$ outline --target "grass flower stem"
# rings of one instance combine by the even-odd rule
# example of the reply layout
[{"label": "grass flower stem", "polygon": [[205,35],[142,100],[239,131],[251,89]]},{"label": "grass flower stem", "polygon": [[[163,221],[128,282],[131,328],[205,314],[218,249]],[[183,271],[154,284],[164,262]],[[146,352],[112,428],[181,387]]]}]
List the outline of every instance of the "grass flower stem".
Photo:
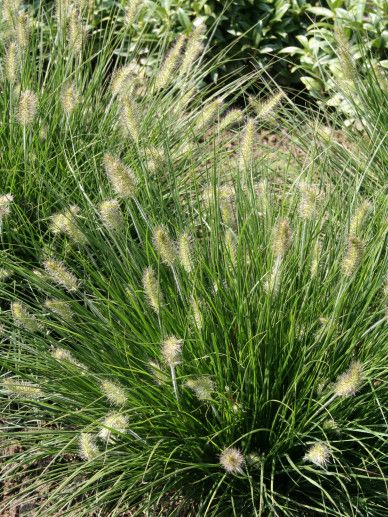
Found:
[{"label": "grass flower stem", "polygon": [[176,400],[177,400],[178,405],[179,407],[179,396],[177,383],[175,366],[172,364],[171,363],[170,368],[171,376],[173,388]]}]

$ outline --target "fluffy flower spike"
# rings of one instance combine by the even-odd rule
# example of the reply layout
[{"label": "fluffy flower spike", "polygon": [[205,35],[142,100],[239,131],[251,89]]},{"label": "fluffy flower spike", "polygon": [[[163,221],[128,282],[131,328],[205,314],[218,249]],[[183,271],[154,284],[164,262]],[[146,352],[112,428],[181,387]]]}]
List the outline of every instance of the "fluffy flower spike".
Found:
[{"label": "fluffy flower spike", "polygon": [[110,441],[112,432],[123,433],[123,434],[127,431],[129,420],[128,422],[128,417],[122,414],[118,413],[111,413],[104,418],[103,423],[102,421],[103,426],[99,433],[99,437],[104,441]]},{"label": "fluffy flower spike", "polygon": [[101,383],[101,388],[104,393],[108,399],[111,403],[117,406],[122,406],[127,400],[127,395],[123,387],[118,384],[108,380],[103,380]]},{"label": "fluffy flower spike", "polygon": [[174,336],[170,336],[162,342],[162,355],[166,364],[172,367],[178,365],[181,361],[181,356],[183,340],[179,339]]},{"label": "fluffy flower spike", "polygon": [[326,467],[330,460],[331,454],[330,449],[326,443],[322,442],[317,442],[310,447],[307,451],[303,459],[312,463],[319,467],[324,468]]},{"label": "fluffy flower spike", "polygon": [[362,382],[363,372],[362,364],[356,360],[350,365],[349,369],[338,377],[334,387],[334,392],[337,397],[346,397],[350,396],[355,395],[360,387]]},{"label": "fluffy flower spike", "polygon": [[98,448],[96,444],[95,437],[90,433],[81,433],[79,441],[79,451],[81,458],[87,461],[93,460],[99,453]]},{"label": "fluffy flower spike", "polygon": [[240,450],[233,447],[231,447],[224,450],[221,454],[219,459],[220,463],[226,472],[234,474],[242,474],[243,472],[244,461],[244,457]]}]

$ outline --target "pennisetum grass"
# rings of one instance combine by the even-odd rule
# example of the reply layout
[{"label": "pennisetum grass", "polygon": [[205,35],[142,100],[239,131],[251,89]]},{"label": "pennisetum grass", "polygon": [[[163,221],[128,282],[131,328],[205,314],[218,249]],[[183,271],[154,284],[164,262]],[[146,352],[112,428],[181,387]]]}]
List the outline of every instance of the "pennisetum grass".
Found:
[{"label": "pennisetum grass", "polygon": [[[203,55],[205,33],[203,25],[162,52],[156,67],[133,48],[127,57],[118,51],[130,36],[142,2],[130,1],[125,12],[127,26],[121,35],[105,26],[105,45],[96,52],[92,10],[85,2],[57,2],[53,12],[39,7],[24,33],[2,45],[0,195],[1,252],[0,257],[0,385],[3,498],[0,504],[1,515],[27,503],[36,515],[168,515],[229,516],[386,515],[386,472],[384,396],[388,337],[386,224],[388,208],[383,186],[387,167],[385,98],[378,82],[349,75],[365,133],[343,132],[351,145],[342,147],[320,130],[313,114],[306,114],[276,90],[237,110],[232,101],[259,77],[221,80],[216,89],[205,85],[214,64]],[[274,152],[256,139],[269,120],[282,131],[286,129],[292,146]],[[2,2],[3,16],[10,21],[13,3]],[[343,44],[341,60],[346,64],[346,48]],[[34,59],[19,59],[26,52]]]}]

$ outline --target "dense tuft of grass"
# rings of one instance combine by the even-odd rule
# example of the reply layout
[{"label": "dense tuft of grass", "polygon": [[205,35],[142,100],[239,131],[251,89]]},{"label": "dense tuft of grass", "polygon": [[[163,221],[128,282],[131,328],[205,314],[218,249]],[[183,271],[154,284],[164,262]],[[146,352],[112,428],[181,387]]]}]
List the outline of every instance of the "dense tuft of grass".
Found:
[{"label": "dense tuft of grass", "polygon": [[[385,416],[383,409],[388,338],[386,225],[388,208],[384,184],[388,162],[383,117],[377,105],[386,102],[383,89],[372,80],[358,83],[357,109],[365,111],[365,133],[344,133],[353,144],[342,147],[324,131],[318,121],[300,114],[283,92],[261,93],[239,111],[232,103],[258,77],[228,78],[214,91],[202,81],[214,63],[196,51],[189,60],[186,49],[201,48],[201,32],[167,50],[161,42],[160,65],[152,71],[137,60],[136,50],[123,63],[115,60],[120,43],[116,31],[106,33],[106,45],[96,50],[85,20],[76,9],[55,18],[42,10],[29,24],[28,43],[21,46],[16,28],[8,21],[2,55],[0,235],[2,251],[0,269],[1,316],[0,389],[3,492],[2,513],[15,505],[30,504],[36,515],[175,515],[384,516],[386,495]],[[299,152],[284,151],[281,159],[257,141],[263,128],[279,132],[288,125],[287,137]],[[375,149],[365,169],[365,149]]]}]

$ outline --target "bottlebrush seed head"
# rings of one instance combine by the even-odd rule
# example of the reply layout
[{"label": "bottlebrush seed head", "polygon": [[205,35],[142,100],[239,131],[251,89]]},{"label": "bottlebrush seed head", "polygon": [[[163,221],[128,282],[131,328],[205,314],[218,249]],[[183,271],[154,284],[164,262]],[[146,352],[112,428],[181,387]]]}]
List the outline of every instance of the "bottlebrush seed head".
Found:
[{"label": "bottlebrush seed head", "polygon": [[268,97],[265,101],[261,102],[255,99],[251,99],[251,103],[254,108],[259,119],[267,120],[273,116],[276,110],[284,96],[284,92],[278,92],[272,96]]},{"label": "bottlebrush seed head", "polygon": [[103,158],[103,162],[106,173],[111,183],[113,189],[118,196],[124,198],[130,198],[135,194],[136,184],[132,170],[128,167],[119,159],[108,153],[106,153]]},{"label": "bottlebrush seed head", "polygon": [[56,348],[51,352],[52,357],[58,361],[61,362],[67,362],[79,368],[86,370],[87,368],[81,363],[76,360],[71,353],[71,352],[63,348]]},{"label": "bottlebrush seed head", "polygon": [[161,385],[166,384],[168,380],[168,376],[167,375],[163,370],[160,364],[154,361],[149,361],[149,368],[152,375],[157,385]]},{"label": "bottlebrush seed head", "polygon": [[0,282],[4,281],[11,277],[12,275],[12,271],[9,270],[4,268],[0,268]]},{"label": "bottlebrush seed head", "polygon": [[61,103],[64,111],[66,115],[70,116],[79,103],[80,96],[74,84],[68,84],[63,87],[61,94]]},{"label": "bottlebrush seed head", "polygon": [[118,231],[122,229],[124,225],[124,221],[123,217],[118,200],[114,199],[109,199],[101,203],[99,207],[99,211],[101,219],[106,228],[112,231]]},{"label": "bottlebrush seed head", "polygon": [[18,78],[19,71],[20,65],[20,50],[18,45],[15,41],[11,41],[6,49],[4,60],[4,74],[6,78],[11,84],[15,84]]},{"label": "bottlebrush seed head", "polygon": [[186,39],[186,35],[180,35],[177,39],[176,43],[169,52],[161,66],[156,78],[155,85],[156,89],[159,90],[167,87],[170,83],[174,73],[178,65],[181,55],[181,51]]},{"label": "bottlebrush seed head", "polygon": [[0,224],[2,220],[2,219],[10,214],[11,209],[11,205],[13,201],[13,196],[10,194],[6,194],[4,195],[0,195]]},{"label": "bottlebrush seed head", "polygon": [[179,339],[174,336],[171,336],[163,341],[161,350],[162,356],[165,362],[168,366],[173,367],[180,364],[182,351],[183,340]]},{"label": "bottlebrush seed head", "polygon": [[348,244],[346,252],[342,262],[342,272],[346,277],[350,277],[357,269],[362,259],[364,248],[362,241],[356,237],[350,235],[348,239]]},{"label": "bottlebrush seed head", "polygon": [[350,365],[349,369],[338,377],[334,386],[334,392],[337,397],[346,397],[351,396],[356,394],[360,387],[362,383],[363,377],[363,368],[361,362],[355,361]]},{"label": "bottlebrush seed head", "polygon": [[245,462],[244,457],[240,450],[233,447],[231,447],[224,450],[221,454],[219,458],[220,463],[226,472],[233,474],[243,474],[243,467]]},{"label": "bottlebrush seed head", "polygon": [[82,51],[87,32],[86,28],[82,23],[81,17],[77,9],[71,6],[68,16],[67,21],[67,38],[70,50],[74,55],[79,55]]},{"label": "bottlebrush seed head", "polygon": [[17,119],[21,125],[25,127],[32,124],[36,116],[37,112],[38,103],[38,99],[35,93],[29,90],[24,90],[26,91],[21,92],[19,102],[17,115]]},{"label": "bottlebrush seed head", "polygon": [[204,24],[199,24],[192,33],[189,37],[187,43],[186,48],[183,54],[182,62],[179,70],[182,75],[187,74],[191,70],[193,65],[197,59],[202,53],[204,48],[203,43],[205,28]]},{"label": "bottlebrush seed head", "polygon": [[78,226],[76,218],[80,210],[77,206],[73,205],[63,212],[62,213],[54,214],[51,219],[51,224],[50,229],[53,233],[58,234],[62,233],[66,235],[76,243],[79,244],[86,244],[87,240],[85,236],[81,230]]},{"label": "bottlebrush seed head", "polygon": [[244,116],[242,110],[238,109],[232,109],[220,120],[218,128],[220,133],[233,126],[241,122],[242,121]]},{"label": "bottlebrush seed head", "polygon": [[145,268],[143,275],[143,286],[148,302],[152,308],[156,313],[159,313],[162,301],[162,297],[158,280],[152,267]]},{"label": "bottlebrush seed head", "polygon": [[54,313],[61,318],[66,321],[71,321],[73,317],[73,313],[70,306],[67,302],[61,300],[53,299],[47,299],[45,302],[45,307]]},{"label": "bottlebrush seed head", "polygon": [[129,135],[136,144],[139,141],[140,133],[139,134],[140,124],[140,118],[139,109],[137,105],[133,99],[128,95],[121,97],[120,100],[120,116],[121,124],[123,131]]},{"label": "bottlebrush seed head", "polygon": [[292,234],[291,229],[289,223],[287,219],[281,219],[274,228],[273,235],[273,240],[272,245],[274,256],[278,258],[282,258],[285,254],[291,243]]},{"label": "bottlebrush seed head", "polygon": [[82,459],[88,461],[92,460],[98,456],[99,452],[94,435],[90,433],[81,433],[79,440],[79,453]]},{"label": "bottlebrush seed head", "polygon": [[178,244],[179,254],[180,263],[187,273],[191,273],[193,269],[192,253],[191,246],[191,239],[190,235],[185,231],[179,238]]},{"label": "bottlebrush seed head", "polygon": [[326,443],[322,442],[318,442],[309,447],[304,457],[304,460],[312,463],[321,468],[325,468],[329,462],[331,457],[331,452],[329,447]]},{"label": "bottlebrush seed head", "polygon": [[101,383],[101,388],[105,395],[111,403],[117,406],[122,406],[127,400],[127,396],[126,392],[122,386],[114,382],[107,380],[103,380]]},{"label": "bottlebrush seed head", "polygon": [[307,220],[314,216],[317,208],[317,204],[320,193],[319,189],[313,185],[309,185],[305,183],[300,183],[299,188],[301,195],[301,200],[299,206],[299,213],[302,219],[306,219]]},{"label": "bottlebrush seed head", "polygon": [[113,96],[121,96],[129,93],[130,88],[139,72],[139,66],[135,63],[131,63],[119,68],[113,73],[110,87],[112,92]]},{"label": "bottlebrush seed head", "polygon": [[316,276],[318,272],[319,264],[322,252],[322,244],[320,240],[318,239],[315,244],[313,249],[312,256],[311,266],[310,270],[312,278],[317,277]]},{"label": "bottlebrush seed head", "polygon": [[99,433],[99,437],[104,441],[110,441],[112,433],[120,433],[124,434],[127,430],[129,421],[127,416],[119,413],[111,413],[106,416],[102,422],[103,427]]},{"label": "bottlebrush seed head", "polygon": [[202,376],[195,379],[190,379],[186,381],[186,386],[193,391],[198,399],[202,401],[205,400],[212,400],[212,395],[214,391],[214,383],[211,378],[206,376]]},{"label": "bottlebrush seed head", "polygon": [[226,247],[227,255],[230,261],[233,265],[236,263],[237,257],[236,236],[232,229],[228,228],[227,228],[225,232],[225,243]]},{"label": "bottlebrush seed head", "polygon": [[36,332],[40,330],[41,326],[36,320],[34,316],[29,313],[22,303],[18,302],[13,302],[11,305],[11,310],[14,322],[18,326],[23,328],[30,332]]},{"label": "bottlebrush seed head", "polygon": [[350,224],[349,235],[357,235],[362,227],[366,219],[369,212],[371,211],[372,207],[371,203],[367,200],[364,200],[358,207],[353,215],[351,219]]},{"label": "bottlebrush seed head", "polygon": [[143,2],[143,0],[129,0],[125,10],[125,15],[124,19],[127,26],[131,26],[135,22],[140,9]]},{"label": "bottlebrush seed head", "polygon": [[199,113],[197,118],[195,131],[200,132],[204,131],[210,123],[214,121],[215,118],[219,115],[223,102],[221,99],[215,99],[215,100],[205,104],[202,109]]},{"label": "bottlebrush seed head", "polygon": [[16,378],[5,378],[2,382],[2,386],[6,393],[12,396],[17,397],[29,399],[36,399],[44,396],[44,392],[37,386],[29,382],[20,380]]},{"label": "bottlebrush seed head", "polygon": [[22,0],[3,0],[1,4],[2,11],[1,14],[2,21],[7,22],[13,22],[17,13],[20,11],[22,4]]},{"label": "bottlebrush seed head", "polygon": [[74,292],[78,290],[79,286],[79,280],[65,267],[63,263],[53,258],[50,258],[43,262],[44,268],[47,274],[52,281],[57,284],[64,287],[68,292]]},{"label": "bottlebrush seed head", "polygon": [[239,154],[239,166],[241,170],[251,166],[253,159],[253,149],[255,137],[255,124],[254,119],[250,118],[247,122],[243,131],[242,137]]},{"label": "bottlebrush seed head", "polygon": [[20,49],[24,49],[28,46],[29,40],[31,21],[27,13],[20,11],[15,19],[15,23],[14,32],[16,41]]},{"label": "bottlebrush seed head", "polygon": [[153,240],[154,246],[159,254],[163,262],[172,267],[176,259],[176,250],[173,242],[164,226],[159,226],[154,229]]},{"label": "bottlebrush seed head", "polygon": [[190,302],[193,320],[199,331],[203,326],[203,316],[201,310],[200,304],[197,299],[192,296]]}]

